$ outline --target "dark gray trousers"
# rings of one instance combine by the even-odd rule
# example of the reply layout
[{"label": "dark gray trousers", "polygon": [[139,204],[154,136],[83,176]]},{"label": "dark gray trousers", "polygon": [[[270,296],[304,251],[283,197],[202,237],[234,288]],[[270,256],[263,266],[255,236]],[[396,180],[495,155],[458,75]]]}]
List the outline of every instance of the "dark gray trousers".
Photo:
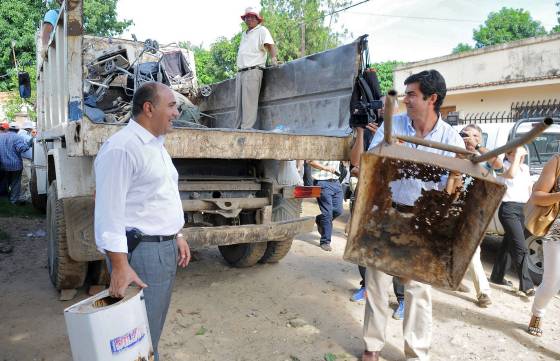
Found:
[{"label": "dark gray trousers", "polygon": [[171,295],[176,275],[178,252],[176,240],[161,242],[141,242],[128,257],[129,263],[140,278],[140,279],[149,286],[143,290],[151,337],[155,355],[155,361],[159,361],[158,344],[163,328],[170,303]]}]

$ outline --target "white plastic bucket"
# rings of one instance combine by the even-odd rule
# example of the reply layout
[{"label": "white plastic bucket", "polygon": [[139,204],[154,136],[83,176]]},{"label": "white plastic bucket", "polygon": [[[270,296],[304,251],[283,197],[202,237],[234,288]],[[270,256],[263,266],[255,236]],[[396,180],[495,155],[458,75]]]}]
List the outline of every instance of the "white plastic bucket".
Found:
[{"label": "white plastic bucket", "polygon": [[154,357],[143,293],[141,289],[129,287],[124,298],[120,300],[110,297],[107,289],[64,310],[64,314],[72,352],[73,361],[152,361]]}]

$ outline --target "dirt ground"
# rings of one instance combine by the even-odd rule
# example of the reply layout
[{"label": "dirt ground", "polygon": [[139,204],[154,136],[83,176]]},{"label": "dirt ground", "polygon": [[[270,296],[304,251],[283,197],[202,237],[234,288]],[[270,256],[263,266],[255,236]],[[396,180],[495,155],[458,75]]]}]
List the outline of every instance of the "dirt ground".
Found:
[{"label": "dirt ground", "polygon": [[[225,264],[217,249],[200,250],[188,268],[179,270],[166,325],[160,343],[161,359],[166,361],[225,360],[238,361],[253,360],[280,361],[357,360],[363,348],[361,337],[364,303],[351,303],[348,298],[360,280],[357,267],[342,260],[345,239],[343,233],[347,212],[336,221],[333,252],[324,252],[318,246],[318,232],[299,237],[288,256],[280,264],[258,266],[247,269],[232,269]],[[0,220],[1,229],[11,234],[12,254],[0,254],[0,361],[27,361],[36,360],[53,361],[72,360],[62,310],[87,296],[83,288],[75,300],[66,302],[58,301],[58,294],[49,281],[47,269],[46,240],[39,231],[46,230],[44,219],[4,218]],[[493,306],[482,310],[473,303],[474,291],[468,294],[433,289],[433,338],[431,355],[433,360],[560,360],[560,300],[553,300],[544,323],[544,336],[538,339],[525,333],[532,300],[522,298],[506,288],[492,287]],[[402,321],[391,320],[388,326],[389,339],[382,353],[383,360],[403,360]],[[483,243],[483,260],[488,274],[497,244],[496,240]],[[315,202],[305,202],[304,213],[311,215],[319,212]],[[515,277],[508,277],[517,285]]]}]

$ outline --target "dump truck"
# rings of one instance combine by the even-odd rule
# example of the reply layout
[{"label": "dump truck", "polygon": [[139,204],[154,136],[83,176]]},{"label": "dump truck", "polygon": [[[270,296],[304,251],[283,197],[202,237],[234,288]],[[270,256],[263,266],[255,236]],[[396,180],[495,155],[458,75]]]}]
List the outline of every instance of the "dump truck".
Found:
[{"label": "dump truck", "polygon": [[[231,129],[235,113],[235,78],[204,88],[196,88],[196,78],[190,78],[196,99],[183,100],[189,117],[167,135],[165,145],[179,173],[179,189],[185,217],[185,227],[182,231],[192,248],[217,246],[224,259],[233,267],[248,267],[260,263],[278,262],[287,254],[296,235],[312,231],[314,218],[300,216],[302,198],[316,196],[316,189],[299,186],[293,174],[295,160],[348,160],[350,151],[349,104],[356,77],[364,62],[363,55],[368,43],[365,36],[351,43],[264,70],[256,130]],[[74,289],[83,285],[88,275],[89,282],[100,283],[107,279],[103,256],[96,248],[93,229],[95,184],[93,170],[94,159],[104,141],[127,124],[126,103],[142,76],[151,76],[157,81],[165,81],[157,71],[162,62],[156,62],[156,76],[152,73],[154,63],[141,69],[146,57],[158,49],[154,43],[84,35],[83,0],[66,0],[62,5],[57,24],[51,36],[45,56],[37,58],[37,120],[39,135],[33,149],[32,191],[34,204],[47,209],[48,271],[52,282],[58,290]],[[112,78],[107,74],[117,71]]]}]

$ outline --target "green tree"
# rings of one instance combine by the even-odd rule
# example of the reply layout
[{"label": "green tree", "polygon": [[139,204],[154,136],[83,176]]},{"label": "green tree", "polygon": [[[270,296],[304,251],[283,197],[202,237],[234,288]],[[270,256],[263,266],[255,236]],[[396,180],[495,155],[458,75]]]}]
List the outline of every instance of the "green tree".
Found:
[{"label": "green tree", "polygon": [[126,19],[122,21],[118,21],[116,10],[118,0],[84,0],[83,10],[84,14],[84,28],[86,33],[99,36],[115,36],[120,34],[133,24],[133,21]]},{"label": "green tree", "polygon": [[552,28],[551,33],[553,33],[560,32],[560,1],[555,3],[558,8],[557,13],[556,11],[557,16],[557,20],[558,24]]},{"label": "green tree", "polygon": [[382,94],[387,94],[388,90],[393,89],[393,76],[394,68],[399,65],[404,63],[400,61],[396,61],[392,60],[394,61],[389,61],[371,64],[371,67],[375,69],[379,80]]},{"label": "green tree", "polygon": [[480,48],[486,46],[504,43],[522,39],[546,34],[545,29],[539,21],[533,20],[529,12],[522,9],[507,8],[503,7],[499,12],[491,12],[484,24],[477,29],[473,30],[473,38],[475,41],[475,47]]},{"label": "green tree", "polygon": [[[20,64],[27,66],[26,70],[35,66],[35,35],[41,24],[43,16],[47,9],[42,0],[1,0],[0,17],[0,91],[13,89],[13,83],[7,75],[14,66],[11,44],[14,40],[16,56]],[[84,24],[86,33],[101,36],[113,36],[123,32],[126,28],[132,24],[131,20],[118,21],[116,17],[116,5],[118,0],[84,0]]]},{"label": "green tree", "polygon": [[460,43],[452,50],[452,54],[456,54],[472,50],[474,49],[472,46],[466,43]]},{"label": "green tree", "polygon": [[289,61],[301,57],[301,40],[302,22],[305,27],[305,54],[311,54],[329,49],[340,45],[340,40],[348,31],[335,32],[328,26],[324,24],[327,19],[332,23],[337,21],[337,14],[328,15],[335,10],[348,5],[351,1],[321,0],[261,0],[261,14],[265,20],[265,26],[270,30],[278,49],[278,58],[282,61]]}]

